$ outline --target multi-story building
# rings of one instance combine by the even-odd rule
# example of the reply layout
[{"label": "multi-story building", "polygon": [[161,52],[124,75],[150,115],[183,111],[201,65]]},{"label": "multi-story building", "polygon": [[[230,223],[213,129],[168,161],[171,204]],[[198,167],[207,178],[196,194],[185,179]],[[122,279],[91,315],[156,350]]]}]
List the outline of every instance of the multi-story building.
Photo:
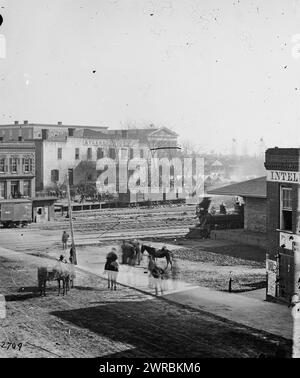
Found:
[{"label": "multi-story building", "polygon": [[[174,157],[179,152],[175,149],[169,149],[177,146],[177,134],[171,130],[164,127],[158,128],[152,127],[141,129],[115,130],[109,130],[105,127],[63,125],[60,121],[57,125],[35,124],[24,121],[23,125],[16,122],[11,125],[0,125],[0,136],[5,140],[17,140],[21,138],[35,143],[36,159],[35,171],[37,191],[53,188],[66,182],[67,173],[71,185],[77,185],[83,182],[95,182],[97,178],[96,161],[101,158],[108,157],[117,161],[121,159],[131,159],[137,157],[148,159],[152,157]],[[179,198],[177,193],[174,198]]]},{"label": "multi-story building", "polygon": [[7,199],[25,197],[29,198],[34,197],[35,193],[35,147],[34,143],[19,141],[17,142],[6,142],[0,141],[0,199]]},{"label": "multi-story building", "polygon": [[19,139],[17,138],[23,138],[23,140],[41,140],[50,137],[73,135],[75,133],[79,133],[86,129],[94,130],[98,131],[108,129],[104,126],[85,126],[65,125],[60,122],[56,124],[41,124],[29,123],[26,119],[23,123],[19,123],[19,121],[16,121],[12,124],[0,125],[0,135],[3,141],[14,141]]}]

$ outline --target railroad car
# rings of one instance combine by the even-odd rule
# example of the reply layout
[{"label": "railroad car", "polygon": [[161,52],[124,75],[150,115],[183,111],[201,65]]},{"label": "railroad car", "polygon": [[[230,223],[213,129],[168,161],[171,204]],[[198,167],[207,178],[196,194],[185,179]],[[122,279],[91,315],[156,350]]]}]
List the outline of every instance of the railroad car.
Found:
[{"label": "railroad car", "polygon": [[4,228],[11,227],[21,226],[23,227],[32,222],[32,201],[27,199],[14,199],[8,200],[0,200],[0,223]]}]

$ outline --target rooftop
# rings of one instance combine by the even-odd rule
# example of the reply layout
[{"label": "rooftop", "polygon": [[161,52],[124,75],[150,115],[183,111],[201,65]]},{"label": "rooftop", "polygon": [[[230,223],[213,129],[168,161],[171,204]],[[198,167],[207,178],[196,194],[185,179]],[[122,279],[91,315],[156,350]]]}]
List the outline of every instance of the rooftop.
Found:
[{"label": "rooftop", "polygon": [[9,124],[0,124],[0,128],[4,128],[8,127],[12,128],[29,127],[34,127],[51,128],[60,127],[64,128],[87,129],[87,128],[97,130],[97,129],[101,130],[105,130],[109,127],[105,126],[93,125],[68,125],[61,123],[63,122],[59,122],[56,124],[52,124],[34,123],[30,123],[26,121],[20,123],[16,120],[15,123]]},{"label": "rooftop", "polygon": [[266,176],[262,176],[257,178],[229,185],[211,190],[207,191],[208,194],[238,196],[245,197],[266,198]]}]

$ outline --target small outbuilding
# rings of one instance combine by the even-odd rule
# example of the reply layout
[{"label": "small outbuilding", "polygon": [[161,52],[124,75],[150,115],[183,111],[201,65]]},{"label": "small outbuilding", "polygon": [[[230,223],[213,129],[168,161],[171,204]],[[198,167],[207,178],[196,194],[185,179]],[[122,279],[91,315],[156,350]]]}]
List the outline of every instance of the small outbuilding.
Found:
[{"label": "small outbuilding", "polygon": [[267,204],[266,181],[266,176],[257,178],[229,185],[208,191],[207,193],[209,194],[225,196],[238,196],[243,198],[244,204],[244,229],[248,231],[260,232],[261,233],[266,233],[267,225]]}]

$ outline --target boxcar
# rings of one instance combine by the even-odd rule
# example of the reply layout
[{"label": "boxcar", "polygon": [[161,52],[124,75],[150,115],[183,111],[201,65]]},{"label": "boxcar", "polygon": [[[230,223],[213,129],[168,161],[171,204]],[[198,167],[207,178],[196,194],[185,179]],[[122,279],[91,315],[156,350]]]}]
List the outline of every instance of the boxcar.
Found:
[{"label": "boxcar", "polygon": [[32,221],[32,201],[25,199],[13,199],[11,200],[0,200],[0,224],[4,227],[8,227],[25,226]]}]

